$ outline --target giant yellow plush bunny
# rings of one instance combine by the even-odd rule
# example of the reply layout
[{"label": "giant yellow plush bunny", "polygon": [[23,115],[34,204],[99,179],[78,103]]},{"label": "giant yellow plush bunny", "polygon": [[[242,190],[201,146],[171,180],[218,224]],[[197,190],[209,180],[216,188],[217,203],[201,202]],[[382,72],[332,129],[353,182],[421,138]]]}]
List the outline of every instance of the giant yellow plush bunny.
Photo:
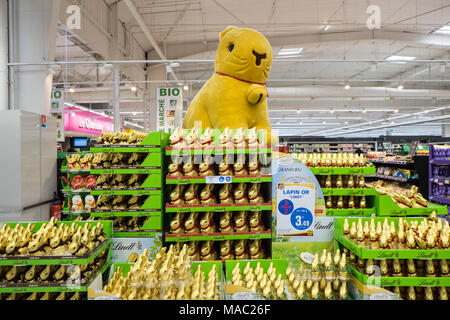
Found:
[{"label": "giant yellow plush bunny", "polygon": [[254,127],[267,130],[267,142],[271,144],[271,128],[268,116],[266,82],[272,65],[272,48],[267,39],[260,33],[252,29],[229,26],[221,34],[215,62],[215,72],[198,93],[188,109],[182,126],[187,129],[194,128],[195,122],[200,121],[202,128],[208,128],[223,129],[227,128],[235,129],[242,128],[246,129]]}]

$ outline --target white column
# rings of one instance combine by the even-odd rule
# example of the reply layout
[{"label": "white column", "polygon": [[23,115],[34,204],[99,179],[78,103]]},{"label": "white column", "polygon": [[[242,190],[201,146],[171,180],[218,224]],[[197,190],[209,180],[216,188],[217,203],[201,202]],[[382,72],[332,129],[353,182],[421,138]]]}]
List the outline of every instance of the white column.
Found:
[{"label": "white column", "polygon": [[[10,30],[11,62],[33,63],[48,62],[54,61],[56,41],[57,21],[60,4],[58,0],[22,0],[18,1],[9,1],[10,9]],[[50,98],[52,86],[52,76],[48,71],[48,66],[25,66],[23,67],[14,67],[10,92],[12,104],[10,108],[41,114],[48,114],[49,110]]]},{"label": "white column", "polygon": [[8,110],[9,99],[8,96],[9,95],[8,88],[8,57],[8,11],[7,0],[0,0],[0,110]]},{"label": "white column", "polygon": [[121,131],[120,109],[120,73],[119,66],[115,65],[114,68],[113,72],[114,86],[114,98],[113,102],[114,114],[114,130],[116,133]]},{"label": "white column", "polygon": [[[157,131],[157,103],[156,99],[157,93],[157,88],[166,85],[166,84],[162,82],[160,83],[149,83],[148,88],[148,113],[146,113],[144,118],[146,123],[149,124],[144,126],[151,131]],[[167,75],[166,66],[163,64],[159,65],[155,65],[148,68],[148,80],[167,80]]]},{"label": "white column", "polygon": [[[450,137],[450,124],[443,124],[442,127],[442,137]],[[446,110],[445,109],[442,113],[442,115],[446,115],[450,113]],[[448,120],[443,120],[446,121]]]}]

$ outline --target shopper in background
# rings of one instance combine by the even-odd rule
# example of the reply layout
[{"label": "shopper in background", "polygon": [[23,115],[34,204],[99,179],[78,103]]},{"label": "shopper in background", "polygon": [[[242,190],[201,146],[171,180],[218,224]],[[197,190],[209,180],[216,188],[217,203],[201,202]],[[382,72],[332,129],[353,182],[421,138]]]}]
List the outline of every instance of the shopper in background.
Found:
[{"label": "shopper in background", "polygon": [[359,148],[357,148],[354,152],[354,153],[360,155],[365,153]]}]

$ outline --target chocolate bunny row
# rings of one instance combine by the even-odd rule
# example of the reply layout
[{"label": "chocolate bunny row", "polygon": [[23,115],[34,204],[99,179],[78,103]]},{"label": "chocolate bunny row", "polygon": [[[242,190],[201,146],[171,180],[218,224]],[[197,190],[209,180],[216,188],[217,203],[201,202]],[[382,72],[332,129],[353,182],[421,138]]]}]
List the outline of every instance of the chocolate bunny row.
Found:
[{"label": "chocolate bunny row", "polygon": [[170,205],[187,205],[210,204],[235,204],[264,203],[265,201],[261,191],[261,183],[251,183],[249,188],[246,183],[240,183],[233,189],[233,184],[225,184],[221,187],[217,199],[215,192],[216,188],[214,184],[207,184],[201,188],[201,192],[199,192],[200,186],[199,184],[191,184],[185,191],[185,186],[180,184],[175,186],[170,193]]}]

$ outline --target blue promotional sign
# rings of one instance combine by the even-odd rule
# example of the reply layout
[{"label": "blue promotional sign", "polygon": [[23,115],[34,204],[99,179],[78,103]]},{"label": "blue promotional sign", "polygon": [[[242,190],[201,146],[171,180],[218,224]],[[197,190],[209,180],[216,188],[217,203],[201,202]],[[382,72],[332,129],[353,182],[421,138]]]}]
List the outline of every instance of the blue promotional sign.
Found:
[{"label": "blue promotional sign", "polygon": [[315,190],[315,185],[310,183],[283,183],[277,185],[277,236],[292,236],[305,234],[312,227],[314,218],[316,193]]}]

